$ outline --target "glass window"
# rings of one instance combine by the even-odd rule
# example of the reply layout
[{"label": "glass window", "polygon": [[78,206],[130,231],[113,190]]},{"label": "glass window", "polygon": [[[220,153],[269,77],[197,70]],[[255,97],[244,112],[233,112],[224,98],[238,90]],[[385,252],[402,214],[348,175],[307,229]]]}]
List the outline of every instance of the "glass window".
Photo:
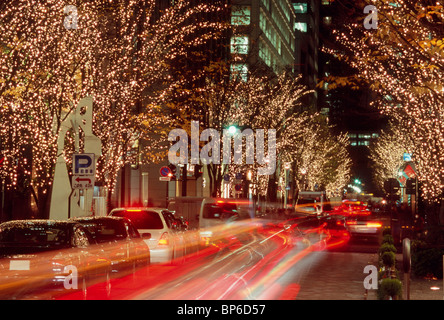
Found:
[{"label": "glass window", "polygon": [[248,36],[235,36],[231,37],[231,53],[238,54],[248,54],[249,48],[249,40]]},{"label": "glass window", "polygon": [[307,23],[303,22],[296,22],[295,25],[295,29],[300,31],[303,32],[307,32]]},{"label": "glass window", "polygon": [[247,81],[248,77],[248,68],[247,64],[239,63],[237,64],[232,64],[230,68],[231,68],[231,77],[234,78],[239,77],[241,80],[246,81]]},{"label": "glass window", "polygon": [[238,207],[234,204],[227,204],[223,203],[225,204],[208,204],[204,205],[203,214],[203,218],[210,219],[218,219],[225,220],[237,215],[238,215],[237,208]]},{"label": "glass window", "polygon": [[3,243],[28,244],[37,244],[41,245],[58,244],[67,244],[69,241],[69,232],[67,228],[62,226],[61,227],[48,225],[18,225],[11,228],[6,228],[0,232],[0,242]]},{"label": "glass window", "polygon": [[307,13],[307,3],[293,3],[293,6],[296,13]]},{"label": "glass window", "polygon": [[94,220],[90,220],[80,221],[83,225],[97,242],[101,243],[105,242],[109,242],[126,238],[127,232],[123,221],[119,221],[112,219]]},{"label": "glass window", "polygon": [[251,16],[250,12],[251,10],[250,6],[233,6],[231,12],[231,24],[234,25],[249,25],[251,20]]},{"label": "glass window", "polygon": [[130,211],[123,210],[121,211],[116,211],[111,214],[114,216],[124,217],[129,219],[137,229],[163,229],[163,224],[161,219],[158,213],[154,211],[144,211],[146,210]]}]

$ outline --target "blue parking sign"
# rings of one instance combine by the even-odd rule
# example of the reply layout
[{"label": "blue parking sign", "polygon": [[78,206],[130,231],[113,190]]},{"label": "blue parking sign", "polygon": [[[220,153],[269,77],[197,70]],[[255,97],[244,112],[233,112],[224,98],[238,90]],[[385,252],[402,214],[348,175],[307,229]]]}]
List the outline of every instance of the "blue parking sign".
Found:
[{"label": "blue parking sign", "polygon": [[92,153],[85,153],[83,154],[73,154],[73,171],[74,175],[95,175],[95,155]]}]

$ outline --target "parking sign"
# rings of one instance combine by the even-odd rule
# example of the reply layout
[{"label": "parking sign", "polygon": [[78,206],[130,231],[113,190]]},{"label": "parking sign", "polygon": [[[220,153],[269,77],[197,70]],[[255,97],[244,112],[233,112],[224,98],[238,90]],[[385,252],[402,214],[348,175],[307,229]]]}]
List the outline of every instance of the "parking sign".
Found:
[{"label": "parking sign", "polygon": [[73,154],[73,174],[76,175],[81,175],[94,176],[95,174],[95,157],[94,153],[84,153],[82,154]]}]

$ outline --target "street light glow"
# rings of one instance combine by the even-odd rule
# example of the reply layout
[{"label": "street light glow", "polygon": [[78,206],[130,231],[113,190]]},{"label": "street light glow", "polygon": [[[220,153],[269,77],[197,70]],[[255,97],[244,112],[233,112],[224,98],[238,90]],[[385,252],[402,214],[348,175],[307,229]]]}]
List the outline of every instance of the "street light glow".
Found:
[{"label": "street light glow", "polygon": [[237,131],[237,127],[233,125],[232,125],[228,128],[228,132],[232,135],[234,135],[236,132]]}]

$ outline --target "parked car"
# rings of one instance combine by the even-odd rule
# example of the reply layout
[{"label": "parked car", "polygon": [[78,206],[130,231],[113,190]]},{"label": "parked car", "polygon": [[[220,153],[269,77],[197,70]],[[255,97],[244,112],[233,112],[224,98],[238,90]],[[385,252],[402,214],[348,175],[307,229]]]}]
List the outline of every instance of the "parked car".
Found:
[{"label": "parked car", "polygon": [[97,282],[103,282],[108,291],[110,287],[111,263],[103,256],[103,252],[94,246],[94,242],[89,236],[85,228],[80,224],[73,221],[39,220],[15,220],[0,224],[0,296],[7,299],[38,294],[38,293],[81,289],[85,298],[87,294],[87,286]]},{"label": "parked car", "polygon": [[111,262],[113,273],[134,272],[139,268],[148,266],[150,263],[150,253],[148,245],[144,241],[135,227],[128,219],[120,217],[103,216],[101,217],[78,217],[70,219],[82,224],[88,231],[97,244],[101,245],[106,253]]},{"label": "parked car", "polygon": [[109,216],[118,217],[124,217],[130,220],[134,225],[142,236],[142,237],[149,247],[151,260],[152,263],[161,263],[180,262],[184,255],[184,242],[182,237],[168,216],[168,210],[163,208],[142,207],[140,208],[114,208],[109,214]]}]

